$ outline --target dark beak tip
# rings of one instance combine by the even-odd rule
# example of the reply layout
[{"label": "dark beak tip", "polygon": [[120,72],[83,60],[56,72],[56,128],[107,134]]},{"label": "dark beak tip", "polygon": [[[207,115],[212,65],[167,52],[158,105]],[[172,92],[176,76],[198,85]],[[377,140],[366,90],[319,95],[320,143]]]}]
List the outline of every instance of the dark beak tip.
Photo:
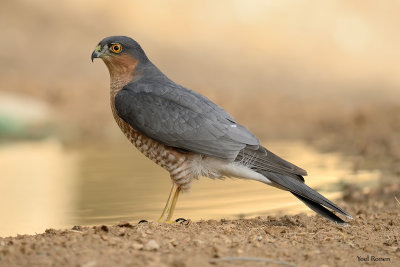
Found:
[{"label": "dark beak tip", "polygon": [[92,55],[91,53],[91,61],[93,62],[95,58],[98,58],[97,52],[96,51],[93,51]]}]

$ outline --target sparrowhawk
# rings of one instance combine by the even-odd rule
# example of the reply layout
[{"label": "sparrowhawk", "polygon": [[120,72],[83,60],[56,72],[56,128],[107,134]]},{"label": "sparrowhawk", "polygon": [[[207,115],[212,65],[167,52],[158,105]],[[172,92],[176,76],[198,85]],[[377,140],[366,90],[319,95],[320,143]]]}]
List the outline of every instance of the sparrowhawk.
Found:
[{"label": "sparrowhawk", "polygon": [[259,139],[245,127],[238,123],[223,109],[205,97],[174,82],[161,72],[149,59],[139,44],[131,38],[122,36],[112,36],[101,40],[93,52],[90,59],[101,58],[108,68],[110,75],[110,99],[113,116],[124,134],[139,151],[169,172],[172,180],[172,189],[165,207],[159,220],[161,222],[170,221],[180,192],[188,188],[192,180],[201,176],[213,178],[236,177],[258,181],[290,192],[310,208],[326,218],[340,224],[346,224],[343,220],[334,214],[330,209],[351,219],[349,214],[323,196],[306,185],[303,176],[307,175],[306,171],[283,159],[274,154],[261,145]]}]

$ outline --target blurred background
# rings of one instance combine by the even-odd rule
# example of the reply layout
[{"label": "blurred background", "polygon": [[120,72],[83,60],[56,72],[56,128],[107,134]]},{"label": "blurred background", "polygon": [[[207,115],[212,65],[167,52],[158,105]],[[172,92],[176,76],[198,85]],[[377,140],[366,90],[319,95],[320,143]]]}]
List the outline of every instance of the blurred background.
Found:
[{"label": "blurred background", "polygon": [[[3,0],[0,12],[0,179],[0,236],[39,232],[50,227],[69,227],[76,224],[114,223],[123,220],[157,219],[169,192],[170,180],[167,173],[142,156],[125,139],[113,120],[109,104],[109,77],[107,69],[100,60],[91,63],[90,54],[102,38],[112,35],[127,35],[138,41],[155,64],[174,81],[203,94],[224,108],[259,137],[264,145],[283,157],[308,170],[308,183],[333,199],[339,197],[343,183],[358,183],[363,191],[385,179],[397,179],[400,175],[400,34],[399,1],[309,1],[305,0],[165,1],[158,0],[138,1],[126,0],[104,1]],[[194,184],[191,194],[182,195],[175,216],[196,219],[239,217],[308,211],[305,207],[287,194],[259,183],[233,180],[217,181],[204,179]]]}]

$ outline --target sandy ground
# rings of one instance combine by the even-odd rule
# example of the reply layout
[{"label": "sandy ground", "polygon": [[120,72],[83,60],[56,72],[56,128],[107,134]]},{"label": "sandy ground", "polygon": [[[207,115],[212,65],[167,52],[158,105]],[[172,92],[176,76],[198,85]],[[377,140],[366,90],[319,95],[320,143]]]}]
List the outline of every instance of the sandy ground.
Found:
[{"label": "sandy ground", "polygon": [[252,219],[228,220],[214,220],[194,222],[190,221],[172,224],[160,224],[152,222],[138,224],[125,222],[111,226],[102,225],[91,227],[76,226],[72,229],[64,230],[47,229],[44,234],[30,235],[21,235],[16,237],[0,238],[0,266],[82,266],[86,267],[101,266],[264,266],[353,266],[363,265],[384,266],[400,266],[400,222],[399,218],[400,204],[395,197],[399,197],[400,185],[391,183],[364,194],[357,188],[350,186],[345,187],[345,196],[338,204],[350,212],[354,218],[346,228],[329,222],[319,216],[307,216],[303,214],[294,216],[272,217],[259,217]]}]

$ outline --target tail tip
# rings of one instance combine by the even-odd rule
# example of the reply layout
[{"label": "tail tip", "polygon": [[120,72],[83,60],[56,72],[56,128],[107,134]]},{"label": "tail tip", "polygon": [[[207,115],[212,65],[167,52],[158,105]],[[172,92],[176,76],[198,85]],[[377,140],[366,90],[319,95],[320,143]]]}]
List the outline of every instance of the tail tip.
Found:
[{"label": "tail tip", "polygon": [[335,222],[336,224],[341,226],[344,227],[349,227],[350,225],[346,222],[342,221],[344,222]]},{"label": "tail tip", "polygon": [[344,215],[347,219],[354,220],[354,219],[351,215],[346,212],[342,210],[341,214]]}]

